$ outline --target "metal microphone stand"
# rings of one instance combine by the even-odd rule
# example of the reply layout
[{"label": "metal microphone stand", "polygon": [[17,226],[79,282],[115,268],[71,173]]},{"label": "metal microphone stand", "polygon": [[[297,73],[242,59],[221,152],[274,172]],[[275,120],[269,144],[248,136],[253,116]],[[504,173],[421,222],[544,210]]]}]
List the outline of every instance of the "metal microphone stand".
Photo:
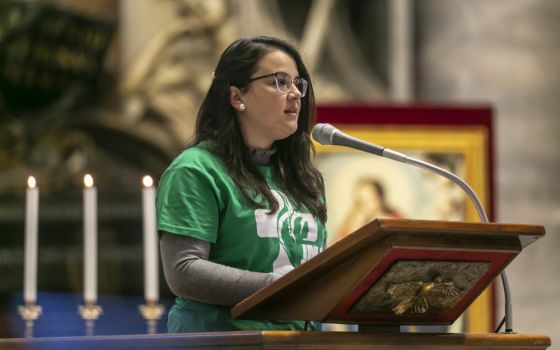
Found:
[{"label": "metal microphone stand", "polygon": [[[461,187],[467,194],[475,206],[482,223],[489,223],[487,215],[477,195],[467,183],[459,177],[452,173],[446,170],[429,163],[410,157],[398,152],[385,148],[383,151],[383,157],[389,158],[400,162],[413,165],[433,172],[445,177]],[[504,291],[505,307],[505,333],[513,333],[512,316],[511,292],[507,275],[504,269],[501,273],[501,278]]]}]

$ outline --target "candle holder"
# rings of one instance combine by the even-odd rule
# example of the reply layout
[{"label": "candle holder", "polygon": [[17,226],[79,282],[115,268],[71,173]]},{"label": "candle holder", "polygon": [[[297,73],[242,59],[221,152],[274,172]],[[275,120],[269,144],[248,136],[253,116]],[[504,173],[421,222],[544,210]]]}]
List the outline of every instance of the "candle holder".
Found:
[{"label": "candle holder", "polygon": [[19,306],[19,313],[26,322],[25,331],[24,335],[27,339],[33,337],[33,332],[34,322],[42,313],[42,307],[33,303],[25,303],[25,306]]},{"label": "candle holder", "polygon": [[94,335],[94,330],[95,322],[103,312],[101,306],[97,305],[93,302],[86,302],[85,305],[79,305],[79,312],[82,317],[86,323],[86,336],[90,336]]},{"label": "candle holder", "polygon": [[146,304],[139,305],[140,312],[147,323],[147,334],[157,334],[157,322],[165,312],[165,309],[163,305],[157,303],[157,301],[146,301]]}]

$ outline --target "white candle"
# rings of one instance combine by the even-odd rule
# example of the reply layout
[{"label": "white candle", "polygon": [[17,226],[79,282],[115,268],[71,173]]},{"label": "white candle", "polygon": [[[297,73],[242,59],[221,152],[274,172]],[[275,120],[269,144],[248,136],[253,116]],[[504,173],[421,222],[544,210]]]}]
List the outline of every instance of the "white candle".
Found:
[{"label": "white candle", "polygon": [[83,201],[84,229],[84,299],[86,303],[96,304],[97,299],[97,191],[94,186],[93,177],[89,174],[85,174],[84,179]]},{"label": "white candle", "polygon": [[38,211],[39,191],[34,177],[30,176],[28,179],[28,186],[26,192],[26,204],[25,227],[25,235],[24,280],[24,300],[25,304],[35,304],[37,299],[37,269],[38,223]]},{"label": "white candle", "polygon": [[144,176],[143,181],[142,197],[143,207],[143,226],[144,256],[144,293],[146,301],[153,302],[157,302],[159,298],[158,255],[157,232],[156,225],[155,202],[155,189],[153,186],[153,179],[149,176]]}]

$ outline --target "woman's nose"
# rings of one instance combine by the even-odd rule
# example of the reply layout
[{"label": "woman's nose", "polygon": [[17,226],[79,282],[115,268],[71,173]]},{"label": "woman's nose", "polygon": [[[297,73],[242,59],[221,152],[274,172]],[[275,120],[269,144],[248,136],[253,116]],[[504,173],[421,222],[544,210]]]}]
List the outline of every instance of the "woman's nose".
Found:
[{"label": "woman's nose", "polygon": [[301,98],[302,96],[302,94],[293,82],[290,86],[290,90],[288,92],[288,96],[292,98]]}]

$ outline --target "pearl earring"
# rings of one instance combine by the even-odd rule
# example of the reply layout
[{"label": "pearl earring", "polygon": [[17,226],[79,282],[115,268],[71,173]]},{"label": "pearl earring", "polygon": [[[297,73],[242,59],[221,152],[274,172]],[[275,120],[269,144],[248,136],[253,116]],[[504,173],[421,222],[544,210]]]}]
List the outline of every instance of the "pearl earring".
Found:
[{"label": "pearl earring", "polygon": [[241,103],[239,106],[240,111],[244,111],[246,107],[244,103]]}]

